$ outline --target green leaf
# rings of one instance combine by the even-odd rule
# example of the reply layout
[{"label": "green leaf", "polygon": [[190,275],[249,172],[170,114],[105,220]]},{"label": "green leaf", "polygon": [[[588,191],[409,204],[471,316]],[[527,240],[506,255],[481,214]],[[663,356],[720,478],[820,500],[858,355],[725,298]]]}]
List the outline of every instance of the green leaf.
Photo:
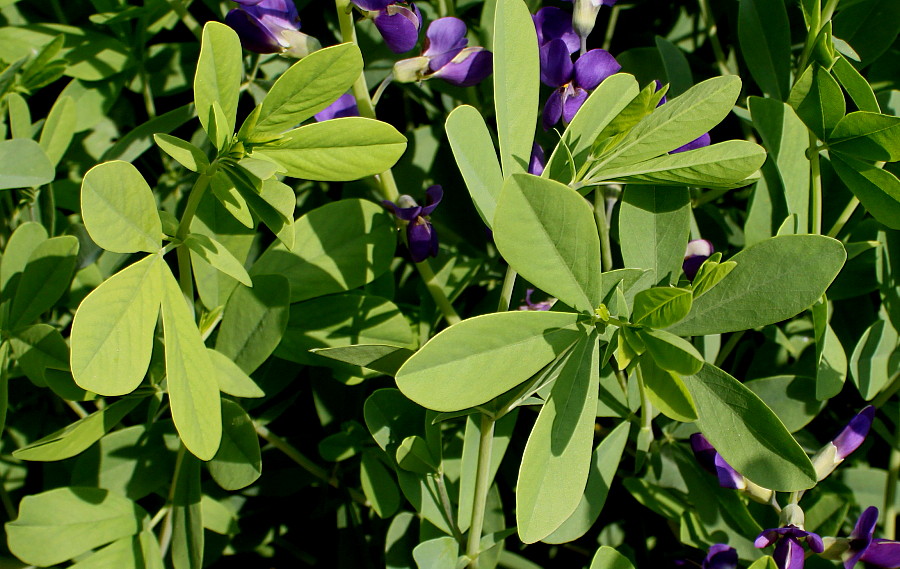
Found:
[{"label": "green leaf", "polygon": [[363,117],[346,117],[308,124],[287,132],[277,142],[256,148],[252,154],[272,161],[284,169],[285,174],[292,177],[311,180],[346,181],[359,179],[386,171],[394,165],[406,149],[406,138],[389,124]]},{"label": "green leaf", "polygon": [[313,299],[292,305],[285,333],[275,353],[278,357],[300,363],[319,365],[324,363],[321,359],[308,353],[311,349],[350,346],[354,344],[381,345],[412,349],[416,347],[410,324],[394,303],[380,297],[351,292]]},{"label": "green leaf", "polygon": [[48,156],[37,142],[28,139],[0,140],[0,190],[20,188],[38,187],[53,181],[55,177],[55,169]]},{"label": "green leaf", "polygon": [[741,80],[735,76],[723,76],[706,80],[692,87],[686,92],[656,109],[628,132],[619,144],[599,162],[602,168],[610,168],[628,165],[654,158],[688,143],[710,130],[729,114],[741,90]]},{"label": "green leaf", "polygon": [[401,505],[401,496],[397,484],[386,467],[377,457],[374,452],[363,452],[360,468],[360,481],[363,492],[376,514],[383,519],[389,518],[395,514]]},{"label": "green leaf", "polygon": [[238,404],[227,399],[222,399],[222,414],[223,428],[221,444],[215,455],[207,465],[210,474],[218,485],[225,490],[234,491],[247,487],[258,479],[261,474],[261,453],[259,441],[252,419]]},{"label": "green leaf", "polygon": [[834,19],[834,35],[849,43],[860,56],[862,68],[867,66],[875,60],[893,44],[900,29],[900,4],[892,0],[864,0],[841,7]]},{"label": "green leaf", "polygon": [[828,145],[831,150],[847,154],[867,160],[892,162],[900,159],[900,117],[863,111],[858,111],[849,114],[841,119],[834,128],[828,140]]},{"label": "green leaf", "polygon": [[67,96],[60,96],[51,109],[42,128],[39,143],[40,147],[44,150],[51,164],[55,167],[63,157],[70,144],[75,131],[77,118],[76,105],[73,99]]},{"label": "green leaf", "polygon": [[220,391],[236,397],[253,398],[263,397],[265,393],[240,367],[227,356],[209,347],[207,351],[216,374]]},{"label": "green leaf", "polygon": [[209,167],[209,161],[206,155],[203,151],[192,144],[179,138],[163,133],[153,135],[154,140],[160,148],[184,167],[194,172],[204,174]]},{"label": "green leaf", "polygon": [[796,214],[802,233],[808,225],[810,168],[806,153],[809,147],[809,137],[807,128],[789,105],[770,99],[749,97],[749,106],[754,125],[761,135],[770,157],[767,166],[773,166],[777,173],[777,177],[767,175],[766,182],[774,186],[769,190],[778,195],[777,200],[783,199],[787,207],[787,214]]},{"label": "green leaf", "polygon": [[69,371],[69,349],[60,332],[55,328],[47,324],[40,323],[15,330],[10,335],[9,340],[16,362],[33,382],[40,386],[47,386],[45,373],[48,368],[64,371]]},{"label": "green leaf", "polygon": [[398,466],[404,470],[421,474],[433,474],[437,472],[439,468],[437,462],[430,452],[426,441],[421,437],[415,435],[404,438],[400,444],[396,452],[396,461]]},{"label": "green leaf", "polygon": [[744,330],[774,323],[793,317],[809,307],[820,298],[842,267],[846,256],[843,245],[834,239],[817,235],[787,235],[767,239],[740,252],[731,259],[737,266],[712,289],[694,300],[691,311],[685,319],[668,330],[680,336],[698,336]]},{"label": "green leaf", "polygon": [[630,561],[611,547],[603,545],[598,549],[593,558],[589,569],[635,569]]},{"label": "green leaf", "polygon": [[325,108],[348,90],[363,70],[363,62],[358,47],[350,42],[315,51],[294,64],[277,79],[264,98],[259,116],[251,138],[256,138],[258,134],[279,134],[301,123]]},{"label": "green leaf", "polygon": [[459,556],[459,545],[454,537],[444,536],[421,542],[414,548],[412,553],[418,569],[455,569],[459,566],[457,560]]},{"label": "green leaf", "polygon": [[9,126],[10,134],[12,139],[32,139],[33,135],[32,117],[27,102],[21,94],[11,92],[6,95],[7,111],[9,118]]},{"label": "green leaf", "polygon": [[853,101],[860,110],[876,113],[880,113],[881,109],[872,88],[867,81],[843,55],[839,56],[831,70],[834,75],[850,96]]},{"label": "green leaf", "polygon": [[792,433],[800,430],[816,417],[824,406],[824,401],[817,400],[816,393],[816,383],[813,378],[793,375],[781,375],[745,381],[744,385],[756,394],[778,417],[782,422],[787,430]]},{"label": "green leaf", "polygon": [[131,392],[140,384],[149,366],[154,334],[163,292],[162,275],[165,263],[161,255],[150,255],[109,278],[92,291],[81,303],[74,317],[71,335],[71,370],[76,383],[84,389],[103,395],[123,395]]},{"label": "green leaf", "polygon": [[183,243],[196,255],[217,269],[237,280],[246,286],[253,286],[249,275],[241,263],[232,255],[230,251],[217,241],[205,235],[199,234],[189,234]]},{"label": "green leaf", "polygon": [[619,227],[628,229],[619,233],[624,264],[628,267],[650,270],[648,278],[654,284],[670,284],[678,281],[690,231],[691,204],[687,188],[665,188],[628,186],[625,191],[619,213]]},{"label": "green leaf", "polygon": [[593,184],[616,182],[635,184],[653,184],[675,186],[700,186],[712,189],[717,188],[728,189],[746,186],[753,181],[753,177],[765,161],[766,153],[762,147],[754,143],[740,140],[732,140],[689,151],[666,155],[640,162],[602,170],[598,176],[584,182],[584,184]]},{"label": "green leaf", "polygon": [[3,299],[12,298],[22,273],[35,249],[48,238],[47,230],[40,224],[35,222],[25,222],[15,229],[7,242],[0,264],[0,291]]},{"label": "green leaf", "polygon": [[[457,411],[484,403],[525,381],[584,335],[577,325],[579,315],[569,313],[517,311],[484,315],[465,320],[443,331],[433,338],[406,362],[397,373],[397,385],[405,396],[425,407],[440,411]],[[484,381],[485,377],[494,378],[489,382]]]},{"label": "green leaf", "polygon": [[656,36],[655,41],[656,48],[659,52],[666,75],[665,83],[669,85],[668,95],[672,96],[677,96],[688,90],[694,84],[689,62],[679,47],[664,37]]},{"label": "green leaf", "polygon": [[[815,378],[816,382],[815,399],[821,401],[835,396],[842,390],[847,374],[847,358],[840,341],[829,324],[830,308],[826,298],[824,297],[811,308],[813,319],[815,337],[815,363],[816,367]],[[851,259],[853,255],[848,255]]]},{"label": "green leaf", "polygon": [[203,29],[201,48],[193,84],[194,100],[198,117],[204,130],[214,139],[210,124],[210,117],[213,113],[214,103],[219,103],[226,124],[217,124],[216,128],[230,135],[234,132],[241,77],[243,68],[241,47],[238,35],[227,25],[213,21],[206,24]]},{"label": "green leaf", "polygon": [[160,547],[155,535],[152,531],[146,530],[137,535],[120,539],[74,564],[68,569],[107,569],[113,567],[117,569],[164,569]]},{"label": "green leaf", "polygon": [[[195,117],[193,104],[187,104],[151,119],[128,132],[102,154],[101,161],[117,159],[125,161],[134,161],[153,145],[152,135],[162,132],[169,132],[173,131]],[[106,111],[98,111],[98,121],[102,119]],[[97,87],[92,86],[88,93],[92,93]],[[112,99],[113,95],[107,95]]]},{"label": "green leaf", "polygon": [[810,460],[773,412],[748,388],[723,371],[708,363],[695,375],[683,378],[696,404],[699,417],[696,424],[714,447],[733,468],[758,485],[778,491],[797,491],[811,488],[816,482],[816,476]]},{"label": "green leaf", "polygon": [[689,314],[692,302],[692,294],[691,290],[667,287],[655,287],[640,292],[635,295],[632,316],[633,323],[655,328],[663,328],[673,325]]},{"label": "green leaf", "polygon": [[281,340],[288,324],[290,287],[286,278],[278,274],[254,275],[253,288],[237,287],[226,304],[216,343],[216,350],[231,360],[242,370],[248,374],[257,369],[273,352]]},{"label": "green leaf", "polygon": [[870,163],[855,159],[849,156],[835,153],[831,155],[831,163],[841,180],[859,200],[869,213],[879,222],[892,229],[900,229],[900,181],[897,176]]},{"label": "green leaf", "polygon": [[674,420],[684,422],[693,422],[697,420],[697,410],[689,391],[678,375],[669,372],[658,366],[652,358],[641,358],[640,363],[644,386],[652,404],[665,415]]},{"label": "green leaf", "polygon": [[202,460],[209,460],[214,456],[222,438],[221,404],[215,371],[186,301],[174,277],[166,268],[160,277],[162,284],[162,320],[165,339],[165,362],[167,385],[173,420],[180,437],[189,451]]},{"label": "green leaf", "polygon": [[663,330],[645,329],[640,329],[636,332],[649,354],[661,369],[684,375],[696,374],[704,364],[703,356],[686,340]]},{"label": "green leaf", "polygon": [[250,270],[250,275],[277,274],[287,277],[291,286],[291,303],[324,295],[353,289],[372,281],[388,269],[393,258],[396,245],[396,228],[392,219],[382,207],[366,200],[344,199],[315,209],[297,220],[294,225],[294,245],[290,250],[282,244],[275,244],[260,257]]},{"label": "green leaf", "polygon": [[580,538],[593,526],[600,514],[607,498],[627,442],[630,424],[624,420],[610,432],[594,450],[586,487],[579,503],[572,515],[550,535],[541,540],[547,543],[566,543]]},{"label": "green leaf", "polygon": [[176,480],[172,508],[173,529],[171,547],[171,558],[174,569],[202,569],[204,546],[204,530],[202,520],[202,492],[200,482],[200,461],[189,455],[184,455],[182,464]]},{"label": "green leaf", "polygon": [[602,82],[589,96],[565,130],[559,142],[548,160],[542,176],[565,183],[570,181],[570,170],[566,148],[570,151],[574,161],[574,169],[579,169],[589,157],[592,146],[603,131],[638,95],[640,90],[634,77],[627,74],[615,74]]},{"label": "green leaf", "polygon": [[524,543],[533,543],[545,538],[560,527],[573,513],[580,503],[588,478],[599,385],[599,349],[596,330],[591,335],[582,337],[554,383],[549,397],[543,406],[526,444],[520,467],[516,489],[516,518],[519,537]]},{"label": "green leaf", "polygon": [[486,225],[492,227],[497,202],[499,198],[503,182],[503,177],[491,137],[483,118],[475,108],[467,105],[461,105],[452,111],[446,119],[445,128],[455,159],[477,211]]},{"label": "green leaf", "polygon": [[766,556],[756,560],[748,569],[779,569],[774,559],[770,556]]},{"label": "green leaf", "polygon": [[516,271],[541,289],[580,311],[591,313],[600,303],[600,242],[590,205],[575,191],[557,182],[529,175],[520,174],[509,177],[503,187],[494,222],[494,237],[501,254]]},{"label": "green leaf", "polygon": [[19,515],[16,520],[5,525],[9,549],[16,557],[29,564],[45,567],[57,564],[76,557],[90,550],[125,537],[137,534],[147,519],[146,513],[132,501],[117,494],[96,488],[64,487],[33,495],[25,496],[19,504]]},{"label": "green leaf", "polygon": [[408,349],[390,345],[376,344],[360,344],[341,347],[311,349],[312,353],[338,361],[362,367],[388,375],[393,376],[402,365],[414,352]]},{"label": "green leaf", "polygon": [[888,385],[892,373],[891,358],[900,341],[897,331],[888,319],[881,317],[868,327],[857,342],[850,359],[850,372],[854,382],[862,397],[867,401],[872,399]]},{"label": "green leaf", "polygon": [[530,161],[535,123],[537,119],[539,88],[539,58],[537,40],[534,30],[534,25],[528,6],[521,0],[498,0],[496,4],[493,45],[494,59],[493,79],[494,87],[494,97],[502,170],[505,178],[517,172],[526,172]]},{"label": "green leaf", "polygon": [[132,253],[142,251],[155,254],[161,247],[162,227],[153,194],[148,184],[134,166],[126,162],[114,161],[100,164],[90,169],[85,175],[82,183],[81,204],[83,222],[94,242],[106,250],[119,253]]},{"label": "green leaf", "polygon": [[68,290],[76,264],[79,245],[77,238],[70,236],[61,236],[44,241],[34,249],[19,281],[9,314],[9,326],[13,329],[29,324],[44,312],[53,307],[57,300]]},{"label": "green leaf", "polygon": [[692,285],[693,298],[697,298],[709,290],[717,284],[734,269],[736,265],[733,261],[721,262],[711,262],[709,258],[703,263],[695,276]]},{"label": "green leaf", "polygon": [[142,398],[130,398],[120,400],[77,421],[20,449],[13,451],[13,456],[21,460],[38,461],[53,461],[62,460],[78,455],[93,444],[114,427],[131,411],[141,402]]},{"label": "green leaf", "polygon": [[791,47],[790,26],[784,0],[740,0],[738,18],[738,34],[742,55],[753,78],[767,96],[780,100],[786,100],[790,89],[791,72]]}]

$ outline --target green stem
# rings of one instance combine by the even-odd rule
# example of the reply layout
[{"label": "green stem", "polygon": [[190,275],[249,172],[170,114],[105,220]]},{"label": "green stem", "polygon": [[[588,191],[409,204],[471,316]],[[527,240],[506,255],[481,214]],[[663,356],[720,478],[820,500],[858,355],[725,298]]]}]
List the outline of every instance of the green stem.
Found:
[{"label": "green stem", "polygon": [[857,197],[853,196],[839,217],[828,232],[827,236],[832,237],[836,237],[840,232],[853,214],[860,203]]},{"label": "green stem", "polygon": [[746,331],[739,331],[731,335],[725,345],[720,351],[714,364],[716,367],[721,367],[724,361],[737,345]]},{"label": "green stem", "polygon": [[594,193],[594,213],[600,239],[601,249],[601,261],[602,271],[605,272],[612,270],[612,256],[609,232],[609,225],[607,217],[605,193],[601,188],[597,188]]},{"label": "green stem", "polygon": [[443,291],[430,265],[427,260],[415,264],[428,290],[445,319],[449,325],[456,324],[462,320]]},{"label": "green stem", "polygon": [[465,555],[470,559],[468,569],[478,569],[478,556],[480,552],[480,543],[482,535],[488,491],[491,483],[490,476],[490,470],[493,438],[495,422],[492,418],[486,415],[482,415],[481,421],[479,450],[475,489],[472,512],[472,518]]},{"label": "green stem", "polygon": [[517,276],[517,272],[513,268],[508,266],[507,269],[502,286],[500,298],[498,305],[498,312],[504,312],[510,309],[511,298]]},{"label": "green stem", "polygon": [[611,10],[610,16],[608,21],[602,46],[602,49],[608,51],[610,47],[613,36],[621,8],[617,5],[614,5]]},{"label": "green stem", "polygon": [[171,543],[174,519],[173,521],[174,511],[173,504],[176,491],[177,483],[184,460],[186,448],[183,444],[179,444],[172,480],[166,502],[165,506],[168,507],[160,534],[159,539],[161,558],[165,558],[166,554]]},{"label": "green stem", "polygon": [[[192,220],[211,180],[211,176],[204,174],[199,176],[189,194],[187,203],[176,233],[176,237],[179,242],[183,242],[189,234]],[[177,250],[177,261],[179,272],[179,284],[185,298],[193,313],[194,300],[190,253],[189,249],[182,244]]]},{"label": "green stem", "polygon": [[813,132],[809,130],[809,153],[811,180],[810,181],[810,215],[811,215],[809,231],[814,234],[822,234],[822,182],[819,155],[817,148],[817,138]]},{"label": "green stem", "polygon": [[[258,436],[271,444],[308,472],[317,478],[335,488],[341,488],[339,481],[332,476],[323,468],[316,464],[288,442],[271,432],[264,426],[254,422],[255,429]],[[368,502],[363,494],[353,488],[346,488],[352,500],[362,505],[369,506]]]},{"label": "green stem", "polygon": [[438,489],[440,501],[449,525],[454,535],[454,537],[460,545],[464,545],[464,540],[454,516],[452,506],[444,479],[444,472],[438,472],[434,474],[434,479]]},{"label": "green stem", "polygon": [[896,506],[896,491],[898,480],[900,477],[900,415],[895,418],[895,439],[892,446],[889,459],[887,483],[886,482],[884,497],[884,526],[883,533],[885,539],[892,540],[896,539],[896,520],[898,512]]},{"label": "green stem", "polygon": [[713,49],[719,71],[723,75],[730,75],[732,74],[727,64],[727,58],[718,37],[717,30],[717,26],[713,18],[709,2],[709,0],[698,0],[699,6],[709,40]]},{"label": "green stem", "polygon": [[[342,41],[358,45],[358,41],[353,18],[353,6],[349,0],[335,0]],[[375,112],[369,94],[364,72],[362,72],[352,86],[352,90],[357,103],[360,116],[368,118],[376,118]]]}]

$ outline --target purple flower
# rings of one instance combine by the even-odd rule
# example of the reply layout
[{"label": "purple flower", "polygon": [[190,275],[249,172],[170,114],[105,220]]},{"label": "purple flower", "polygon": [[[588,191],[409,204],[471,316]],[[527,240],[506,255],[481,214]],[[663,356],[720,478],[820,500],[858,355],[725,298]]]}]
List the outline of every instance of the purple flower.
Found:
[{"label": "purple flower", "polygon": [[420,206],[409,195],[401,195],[396,203],[385,200],[381,203],[406,225],[407,244],[413,261],[417,263],[421,262],[430,256],[435,257],[438,253],[438,239],[435,231],[428,218],[440,202],[444,193],[440,185],[433,185],[426,190],[426,206]]},{"label": "purple flower", "polygon": [[417,6],[411,2],[408,6],[400,3],[393,3],[380,10],[374,18],[374,24],[381,34],[387,46],[395,53],[404,53],[414,48],[417,43],[423,20],[420,12]]},{"label": "purple flower", "polygon": [[806,531],[795,525],[790,524],[784,527],[764,530],[757,538],[754,543],[755,547],[762,548],[775,544],[775,550],[773,557],[779,569],[803,569],[805,560],[805,552],[801,543],[805,541],[811,550],[816,553],[824,552],[824,545],[822,539],[815,533]]},{"label": "purple flower", "polygon": [[845,569],[853,569],[860,560],[875,566],[885,568],[900,568],[900,542],[883,539],[873,539],[874,530],[877,522],[878,514],[878,509],[871,505],[860,516],[849,538],[849,547],[844,555],[843,565]]},{"label": "purple flower", "polygon": [[296,8],[292,0],[233,0],[241,6],[232,10],[226,15],[225,23],[237,32],[244,48],[257,53],[281,53],[300,58],[305,56],[321,47],[318,40],[299,31],[300,21]]},{"label": "purple flower", "polygon": [[727,463],[715,449],[701,433],[694,433],[690,438],[690,444],[695,457],[703,468],[709,472],[716,474],[721,487],[742,490],[746,488],[746,479]]},{"label": "purple flower", "polygon": [[539,47],[553,40],[560,39],[564,41],[570,54],[573,54],[579,50],[580,46],[580,40],[572,26],[572,16],[567,12],[555,7],[543,7],[533,17],[537,34]]},{"label": "purple flower", "polygon": [[580,56],[573,65],[567,44],[563,39],[555,39],[546,43],[540,48],[541,78],[543,83],[555,89],[548,98],[542,112],[543,129],[548,130],[562,118],[568,124],[588,97],[589,92],[596,88],[603,80],[617,72],[621,67],[612,55],[601,49],[593,49]]},{"label": "purple flower", "polygon": [[534,141],[528,169],[528,173],[538,176],[542,175],[546,163],[544,150]]},{"label": "purple flower", "polygon": [[435,77],[440,78],[454,85],[463,87],[474,85],[486,78],[492,71],[492,53],[481,47],[467,47],[466,27],[463,21],[453,17],[445,17],[434,21],[429,25],[422,54],[418,57],[401,60],[395,63],[393,73],[395,80],[399,82],[410,82],[426,80]]},{"label": "purple flower", "polygon": [[819,480],[824,479],[850,454],[858,448],[864,441],[874,420],[875,408],[870,405],[863,409],[836,435],[834,439],[821,448],[812,461]]},{"label": "purple flower", "polygon": [[711,242],[703,239],[690,240],[687,245],[682,267],[685,274],[689,281],[693,281],[699,269],[705,260],[713,254],[714,248]]},{"label": "purple flower", "polygon": [[725,544],[715,544],[711,546],[707,555],[703,561],[701,567],[703,569],[737,569],[738,557],[736,549]]},{"label": "purple flower", "polygon": [[352,0],[354,4],[363,10],[368,11],[379,11],[385,8],[389,5],[395,2],[397,0]]},{"label": "purple flower", "polygon": [[525,305],[520,305],[518,309],[520,310],[537,311],[545,311],[550,310],[555,302],[555,300],[550,299],[538,302],[532,302],[531,297],[535,289],[531,288],[526,289]]},{"label": "purple flower", "polygon": [[318,113],[314,115],[315,120],[320,122],[336,118],[351,117],[359,116],[358,108],[355,97],[350,93],[346,93],[342,95],[330,105]]}]

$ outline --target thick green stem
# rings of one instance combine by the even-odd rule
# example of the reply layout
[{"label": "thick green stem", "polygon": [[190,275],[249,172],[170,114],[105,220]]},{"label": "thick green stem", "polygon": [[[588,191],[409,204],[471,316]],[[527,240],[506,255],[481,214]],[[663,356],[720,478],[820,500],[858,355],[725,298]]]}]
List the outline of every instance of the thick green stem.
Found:
[{"label": "thick green stem", "polygon": [[507,267],[507,269],[502,286],[500,298],[498,305],[498,312],[504,312],[508,310],[511,304],[511,298],[517,276],[517,272],[511,267]]},{"label": "thick green stem", "polygon": [[857,197],[853,196],[843,211],[828,232],[827,236],[832,237],[836,237],[840,232],[853,214],[860,203]]},{"label": "thick green stem", "polygon": [[814,234],[822,234],[822,182],[820,166],[819,155],[817,148],[817,138],[813,132],[809,130],[809,138],[810,182],[810,222],[808,230]]},{"label": "thick green stem", "polygon": [[900,477],[900,416],[895,416],[894,420],[895,424],[895,437],[889,458],[888,473],[884,496],[884,526],[883,535],[885,539],[892,540],[896,539],[896,520],[898,512],[896,506],[896,491],[898,480]]},{"label": "thick green stem", "polygon": [[478,569],[478,558],[486,508],[487,496],[491,484],[490,475],[491,458],[495,421],[487,415],[482,415],[481,422],[478,461],[475,490],[473,504],[471,525],[469,531],[466,554],[470,561],[468,567],[474,569]]},{"label": "thick green stem", "polygon": [[604,272],[612,270],[612,256],[609,232],[609,225],[607,217],[605,193],[602,188],[597,188],[594,193],[594,213],[600,239],[601,249],[601,267]]},{"label": "thick green stem", "polygon": [[[201,173],[190,192],[187,203],[177,230],[176,237],[178,241],[183,242],[190,233],[190,225],[212,177]],[[179,273],[179,285],[186,300],[193,312],[194,300],[192,274],[189,248],[182,245],[177,248],[177,258]]]}]

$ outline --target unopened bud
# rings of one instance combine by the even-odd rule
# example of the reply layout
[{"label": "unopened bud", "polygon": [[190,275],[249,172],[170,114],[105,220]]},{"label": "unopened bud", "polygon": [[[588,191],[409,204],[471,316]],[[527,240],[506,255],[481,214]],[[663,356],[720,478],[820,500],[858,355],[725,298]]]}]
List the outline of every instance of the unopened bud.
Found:
[{"label": "unopened bud", "polygon": [[418,57],[410,58],[397,61],[394,65],[393,70],[394,81],[404,83],[414,82],[423,80],[429,69],[429,64],[430,60],[428,57],[420,56]]}]

